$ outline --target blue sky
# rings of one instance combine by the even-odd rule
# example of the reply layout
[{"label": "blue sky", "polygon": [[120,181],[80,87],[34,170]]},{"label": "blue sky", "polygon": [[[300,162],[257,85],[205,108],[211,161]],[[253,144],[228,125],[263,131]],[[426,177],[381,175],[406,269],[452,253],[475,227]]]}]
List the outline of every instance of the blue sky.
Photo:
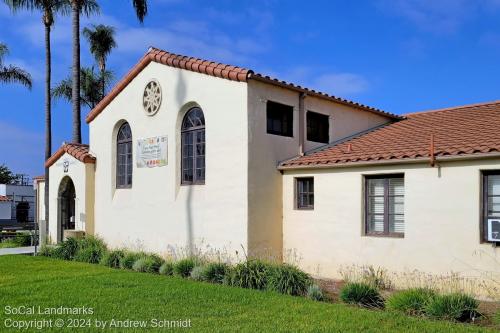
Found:
[{"label": "blue sky", "polygon": [[[109,58],[108,68],[115,72],[116,80],[123,76],[145,52],[150,45],[178,53],[210,59],[250,68],[256,71],[370,105],[397,114],[423,110],[500,99],[500,0],[447,0],[293,1],[289,0],[231,1],[150,0],[149,13],[143,26],[137,22],[129,1],[101,1],[102,10],[99,16],[82,19],[82,27],[95,23],[104,23],[116,27],[118,47]],[[8,44],[11,52],[5,61],[27,68],[34,77],[34,89],[30,91],[15,85],[0,85],[0,164],[5,163],[15,171],[36,175],[43,173],[44,126],[43,94],[44,84],[44,60],[43,27],[39,13],[19,13],[13,16],[6,6],[0,2],[0,41]],[[71,31],[69,17],[58,17],[53,32],[53,83],[57,82],[68,75],[71,64]],[[53,150],[71,138],[71,106],[63,101],[55,101],[53,109]],[[87,44],[82,41],[82,65],[93,65]],[[88,143],[88,128],[84,121],[84,140]],[[83,117],[90,111],[84,108]]]}]

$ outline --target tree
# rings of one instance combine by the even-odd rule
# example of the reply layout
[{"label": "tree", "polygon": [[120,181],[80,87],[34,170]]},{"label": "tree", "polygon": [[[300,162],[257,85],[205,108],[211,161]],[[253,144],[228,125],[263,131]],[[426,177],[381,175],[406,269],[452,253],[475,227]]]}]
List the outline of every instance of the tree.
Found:
[{"label": "tree", "polygon": [[1,166],[0,164],[0,184],[9,184],[16,180],[18,178],[12,172],[6,165],[2,164]]},{"label": "tree", "polygon": [[101,82],[100,82],[102,97],[106,96],[105,95],[105,89],[106,83],[105,81],[106,63],[108,55],[111,53],[112,49],[116,47],[116,43],[114,37],[115,31],[113,27],[100,24],[101,25],[93,25],[92,28],[84,28],[83,33],[90,45],[90,51],[94,57],[98,65],[100,70]]},{"label": "tree", "polygon": [[9,52],[8,48],[6,44],[0,43],[0,82],[7,83],[19,83],[31,89],[32,85],[32,80],[30,74],[24,70],[20,68],[13,65],[4,65],[3,59]]},{"label": "tree", "polygon": [[[71,5],[72,21],[73,47],[72,85],[72,98],[73,120],[73,142],[77,143],[81,143],[81,104],[79,100],[80,98],[80,68],[80,15],[83,14],[88,16],[99,11],[99,7],[96,0],[69,0]],[[132,4],[138,19],[142,24],[148,10],[147,5],[147,0],[132,0]]]},{"label": "tree", "polygon": [[[80,100],[81,106],[85,106],[92,110],[104,97],[104,93],[101,89],[101,85],[103,82],[106,90],[113,78],[112,72],[108,71],[97,73],[95,72],[93,67],[89,68],[81,68],[80,77]],[[71,102],[72,100],[72,77],[70,76],[59,83],[52,91],[52,96],[55,98],[61,98]]]},{"label": "tree", "polygon": [[[42,22],[44,26],[45,58],[45,131],[45,160],[51,157],[52,151],[51,122],[51,44],[50,40],[51,34],[51,29],[54,24],[54,19],[56,14],[69,14],[69,5],[67,0],[3,0],[14,13],[20,10],[36,11],[42,13]],[[48,225],[49,221],[49,169],[45,167],[45,191],[44,195],[45,215],[45,220]]]},{"label": "tree", "polygon": [[73,45],[72,88],[73,130],[73,137],[72,141],[75,143],[81,143],[81,115],[80,92],[80,15],[82,14],[88,16],[99,12],[99,4],[94,0],[69,0],[71,5]]}]

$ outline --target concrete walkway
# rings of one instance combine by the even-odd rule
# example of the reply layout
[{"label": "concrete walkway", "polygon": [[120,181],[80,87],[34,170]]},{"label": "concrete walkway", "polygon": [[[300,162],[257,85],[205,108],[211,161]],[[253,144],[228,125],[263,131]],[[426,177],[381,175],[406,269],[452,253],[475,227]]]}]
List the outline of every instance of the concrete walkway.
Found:
[{"label": "concrete walkway", "polygon": [[25,254],[32,254],[35,252],[35,248],[34,246],[31,246],[27,247],[7,248],[1,248],[0,251],[0,256],[2,255],[6,255]]}]

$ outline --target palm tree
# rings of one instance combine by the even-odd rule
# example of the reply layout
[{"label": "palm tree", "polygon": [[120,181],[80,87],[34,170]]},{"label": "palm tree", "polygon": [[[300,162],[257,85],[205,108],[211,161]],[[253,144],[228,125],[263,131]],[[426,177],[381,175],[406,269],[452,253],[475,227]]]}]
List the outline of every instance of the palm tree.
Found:
[{"label": "palm tree", "polygon": [[[80,103],[82,107],[87,107],[91,110],[101,101],[104,96],[103,92],[100,88],[103,81],[106,89],[113,78],[113,72],[107,71],[96,73],[93,67],[90,68],[81,68],[80,77]],[[55,98],[59,98],[64,99],[71,103],[72,99],[72,77],[71,76],[61,81],[52,91],[52,96]]]},{"label": "palm tree", "polygon": [[81,143],[81,118],[80,95],[80,15],[83,14],[87,16],[99,12],[99,4],[94,0],[69,0],[71,5],[73,44],[73,55],[72,78],[72,99],[73,121],[73,137],[72,141],[76,143]]},{"label": "palm tree", "polygon": [[[52,155],[51,120],[51,49],[50,36],[52,27],[54,23],[54,16],[57,14],[66,14],[69,12],[69,8],[67,0],[4,0],[4,1],[14,13],[19,10],[40,11],[42,15],[42,20],[45,30],[45,50],[46,60],[45,67],[46,71],[45,82],[45,159],[47,160]],[[44,195],[45,215],[45,221],[48,226],[49,220],[49,169],[45,167],[45,191]]]},{"label": "palm tree", "polygon": [[[69,0],[71,5],[72,19],[73,45],[72,87],[72,98],[73,120],[73,142],[81,143],[81,124],[80,93],[79,91],[80,87],[80,74],[79,76],[80,68],[80,14],[84,14],[88,16],[99,11],[99,7],[96,0]],[[147,0],[132,0],[132,4],[136,13],[138,19],[142,24],[147,12]]]},{"label": "palm tree", "polygon": [[108,55],[111,53],[112,49],[116,47],[116,43],[114,38],[115,30],[113,27],[100,24],[101,25],[93,25],[92,28],[84,28],[83,33],[90,45],[90,51],[93,55],[100,69],[102,82],[100,83],[102,95],[104,98],[105,92],[105,79],[106,63]]},{"label": "palm tree", "polygon": [[30,74],[24,70],[20,68],[13,65],[3,65],[3,59],[9,52],[8,48],[6,44],[0,43],[0,82],[7,83],[15,83],[13,82],[19,83],[31,89],[32,85],[32,80]]}]

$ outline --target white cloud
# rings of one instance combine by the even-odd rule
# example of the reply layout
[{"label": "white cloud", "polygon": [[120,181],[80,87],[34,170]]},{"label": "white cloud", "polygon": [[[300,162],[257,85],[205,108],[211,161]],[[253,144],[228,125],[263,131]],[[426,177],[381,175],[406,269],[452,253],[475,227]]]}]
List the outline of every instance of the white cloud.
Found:
[{"label": "white cloud", "polygon": [[367,91],[369,88],[369,81],[361,75],[352,73],[325,73],[312,80],[311,87],[337,96],[348,97],[355,96]]}]

